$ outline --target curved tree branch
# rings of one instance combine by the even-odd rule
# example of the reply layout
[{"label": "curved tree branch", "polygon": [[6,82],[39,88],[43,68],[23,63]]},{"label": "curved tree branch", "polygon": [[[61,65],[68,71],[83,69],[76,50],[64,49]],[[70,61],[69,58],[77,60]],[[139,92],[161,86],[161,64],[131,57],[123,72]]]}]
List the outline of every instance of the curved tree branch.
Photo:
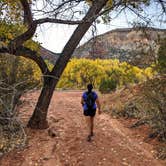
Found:
[{"label": "curved tree branch", "polygon": [[28,30],[10,42],[8,47],[11,54],[13,54],[15,53],[17,48],[23,44],[23,43],[31,38],[32,38],[36,31],[37,25],[39,24],[48,23],[46,22],[55,23],[63,24],[74,25],[82,23],[80,22],[82,21],[77,21],[63,20],[47,18],[40,19],[33,21],[32,15],[30,7],[30,5],[27,0],[20,0],[21,3],[23,7],[24,13],[24,23],[27,23],[28,25]]},{"label": "curved tree branch", "polygon": [[138,11],[128,6],[126,7],[131,11],[137,16],[143,20],[148,23],[150,23],[152,21],[148,18],[147,18],[139,13]]},{"label": "curved tree branch", "polygon": [[78,21],[64,20],[59,19],[47,18],[44,18],[36,20],[33,22],[37,24],[49,23],[47,22],[52,23],[66,24],[71,25],[76,25],[82,23],[82,21]]},{"label": "curved tree branch", "polygon": [[32,16],[32,12],[31,11],[30,6],[27,0],[20,0],[21,3],[23,8],[24,14],[24,24],[28,24],[30,26],[31,25],[33,20]]},{"label": "curved tree branch", "polygon": [[[43,74],[47,74],[49,71],[49,70],[46,63],[45,62],[41,56],[37,55],[37,52],[35,51],[33,51],[28,48],[21,46],[19,46],[16,51],[14,55],[17,56],[21,56],[32,60],[38,65],[40,69]],[[10,50],[6,48],[0,48],[0,55],[1,57],[3,53],[9,53],[10,55]]]},{"label": "curved tree branch", "polygon": [[62,3],[60,4],[55,8],[51,11],[48,13],[54,13],[55,18],[59,13],[60,10],[66,7],[65,6],[65,5],[70,4],[76,2],[74,3],[79,3],[85,0],[65,0],[67,1],[62,1]]},{"label": "curved tree branch", "polygon": [[165,13],[166,15],[166,2],[165,2],[162,0],[158,0],[162,8],[164,14]]},{"label": "curved tree branch", "polygon": [[28,30],[19,36],[15,38],[15,39],[10,42],[8,47],[9,49],[11,54],[14,54],[17,48],[23,44],[23,43],[31,38],[32,38],[36,31],[37,25],[39,24],[48,23],[46,22],[55,23],[63,24],[74,25],[80,24],[84,21],[77,21],[63,20],[55,19],[47,18],[43,18],[45,19],[40,19],[33,21],[31,25],[29,26]]},{"label": "curved tree branch", "polygon": [[28,48],[21,46],[19,47],[18,48],[15,54],[17,56],[21,56],[32,60],[35,61],[35,62],[39,67],[40,68],[42,73],[45,74],[49,71],[49,70],[45,62],[41,56],[37,55],[37,52],[35,51],[33,51]]},{"label": "curved tree branch", "polygon": [[104,10],[99,13],[98,16],[104,15],[106,13],[114,9],[115,8],[120,6],[121,4],[122,6],[122,2],[120,1],[116,2],[118,3],[115,2],[112,6],[108,7]]},{"label": "curved tree branch", "polygon": [[8,47],[11,54],[14,54],[17,48],[17,47],[21,46],[24,42],[30,39],[34,34],[36,32],[37,24],[33,22],[32,13],[30,7],[30,5],[27,0],[20,0],[21,3],[23,8],[24,14],[24,23],[27,24],[28,24],[28,30],[19,36],[18,36],[13,40],[9,43]]},{"label": "curved tree branch", "polygon": [[36,23],[32,23],[27,31],[22,34],[14,39],[14,40],[11,41],[8,46],[10,53],[14,54],[15,53],[17,48],[20,46],[26,41],[32,38],[36,31],[37,25]]}]

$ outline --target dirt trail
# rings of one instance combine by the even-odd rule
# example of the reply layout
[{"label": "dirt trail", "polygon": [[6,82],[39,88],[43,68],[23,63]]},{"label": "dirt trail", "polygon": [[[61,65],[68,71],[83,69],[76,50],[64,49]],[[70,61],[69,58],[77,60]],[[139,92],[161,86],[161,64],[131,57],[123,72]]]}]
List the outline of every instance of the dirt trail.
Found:
[{"label": "dirt trail", "polygon": [[[48,119],[50,124],[50,128],[55,131],[55,137],[50,137],[48,134],[48,130],[44,130],[40,131],[36,130],[26,129],[28,134],[28,143],[26,147],[27,148],[15,150],[4,156],[0,161],[1,166],[74,166],[121,166],[125,165],[132,166],[165,166],[165,162],[154,159],[152,146],[142,141],[142,138],[133,137],[133,134],[131,130],[125,127],[117,120],[110,117],[104,113],[96,116],[95,125],[95,135],[93,138],[92,142],[87,142],[86,139],[87,133],[85,120],[82,114],[82,109],[80,103],[81,92],[55,92],[50,106]],[[34,107],[34,104],[40,92],[26,94],[22,99],[26,101],[20,109],[20,115],[23,121],[26,123]]]}]

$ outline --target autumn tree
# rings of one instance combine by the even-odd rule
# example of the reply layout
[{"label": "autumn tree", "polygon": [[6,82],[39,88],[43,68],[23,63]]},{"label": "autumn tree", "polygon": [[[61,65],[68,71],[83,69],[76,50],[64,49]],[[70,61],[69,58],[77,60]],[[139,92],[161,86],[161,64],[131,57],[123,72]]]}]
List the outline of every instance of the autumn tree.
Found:
[{"label": "autumn tree", "polygon": [[[1,57],[4,53],[8,53],[17,56],[23,56],[32,60],[38,65],[43,75],[44,79],[43,83],[43,87],[34,111],[33,114],[28,123],[28,127],[39,129],[43,129],[48,127],[47,118],[48,107],[56,85],[67,64],[75,49],[84,35],[93,23],[99,16],[103,16],[103,19],[110,20],[107,19],[108,13],[115,10],[121,12],[124,8],[129,8],[135,12],[141,8],[143,4],[147,4],[151,1],[147,0],[141,0],[137,1],[133,0],[51,0],[33,0],[2,0],[0,3],[0,22],[4,21],[12,23],[21,25],[24,27],[24,31],[18,35],[11,39],[3,38],[2,40],[6,42],[0,48]],[[35,34],[37,27],[45,23],[73,25],[77,25],[77,27],[64,47],[61,53],[52,70],[50,70],[45,62],[42,58],[37,51],[30,48],[26,44]],[[159,2],[162,6],[164,13],[165,11],[165,2],[160,0],[155,2]],[[39,8],[37,7],[38,5],[43,7]]]}]

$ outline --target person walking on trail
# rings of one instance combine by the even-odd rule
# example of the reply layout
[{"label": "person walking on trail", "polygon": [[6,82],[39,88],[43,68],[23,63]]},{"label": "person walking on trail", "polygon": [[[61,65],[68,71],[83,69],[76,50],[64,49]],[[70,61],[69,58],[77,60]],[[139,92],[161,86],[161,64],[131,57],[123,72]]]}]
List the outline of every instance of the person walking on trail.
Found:
[{"label": "person walking on trail", "polygon": [[93,130],[94,128],[94,119],[96,112],[97,107],[98,109],[98,113],[101,114],[100,105],[99,99],[97,93],[94,91],[92,91],[93,87],[92,84],[88,84],[87,87],[88,91],[84,92],[81,99],[81,103],[83,107],[83,112],[86,118],[87,123],[89,132],[87,139],[87,141],[91,141],[91,137],[94,136]]}]

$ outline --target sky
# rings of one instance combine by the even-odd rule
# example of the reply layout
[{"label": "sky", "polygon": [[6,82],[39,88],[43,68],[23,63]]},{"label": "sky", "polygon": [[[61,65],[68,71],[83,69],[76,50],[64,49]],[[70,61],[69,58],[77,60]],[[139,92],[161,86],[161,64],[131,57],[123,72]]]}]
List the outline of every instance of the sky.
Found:
[{"label": "sky", "polygon": [[[54,52],[61,52],[66,43],[69,39],[73,32],[76,27],[77,26],[59,25],[50,25],[48,24],[43,27],[39,27],[37,31],[37,40],[42,43],[40,44],[44,47]],[[128,27],[128,25],[124,23],[122,24],[122,20],[117,20],[115,26],[113,25],[105,25],[103,24],[97,25],[97,30],[96,34],[98,35],[106,32],[116,28],[121,28]],[[90,29],[85,35],[81,41],[79,45],[80,45],[87,41],[91,38],[92,38],[92,32]],[[46,32],[45,30],[46,28]]]},{"label": "sky", "polygon": [[[37,38],[36,40],[40,42],[42,46],[49,50],[54,51],[52,52],[60,53],[72,34],[76,26],[70,25],[61,25],[55,24],[57,25],[51,24],[45,24],[37,28]],[[112,20],[109,24],[101,24],[103,23],[97,24],[97,25],[96,35],[98,35],[109,31],[118,28],[128,28],[133,26],[129,23],[131,22],[140,20],[139,19],[138,16],[134,15],[136,14],[131,14],[131,13],[127,11],[126,13],[122,12],[117,18]],[[154,24],[150,26],[152,26],[158,28],[166,29],[166,22],[160,24],[158,19],[161,19],[159,18],[154,18],[153,22]],[[91,38],[93,37],[91,29],[89,29],[89,30],[85,35],[81,41],[79,45],[83,44]],[[147,8],[146,11],[149,15],[154,15],[157,13],[158,9],[157,7],[153,5]]]}]

